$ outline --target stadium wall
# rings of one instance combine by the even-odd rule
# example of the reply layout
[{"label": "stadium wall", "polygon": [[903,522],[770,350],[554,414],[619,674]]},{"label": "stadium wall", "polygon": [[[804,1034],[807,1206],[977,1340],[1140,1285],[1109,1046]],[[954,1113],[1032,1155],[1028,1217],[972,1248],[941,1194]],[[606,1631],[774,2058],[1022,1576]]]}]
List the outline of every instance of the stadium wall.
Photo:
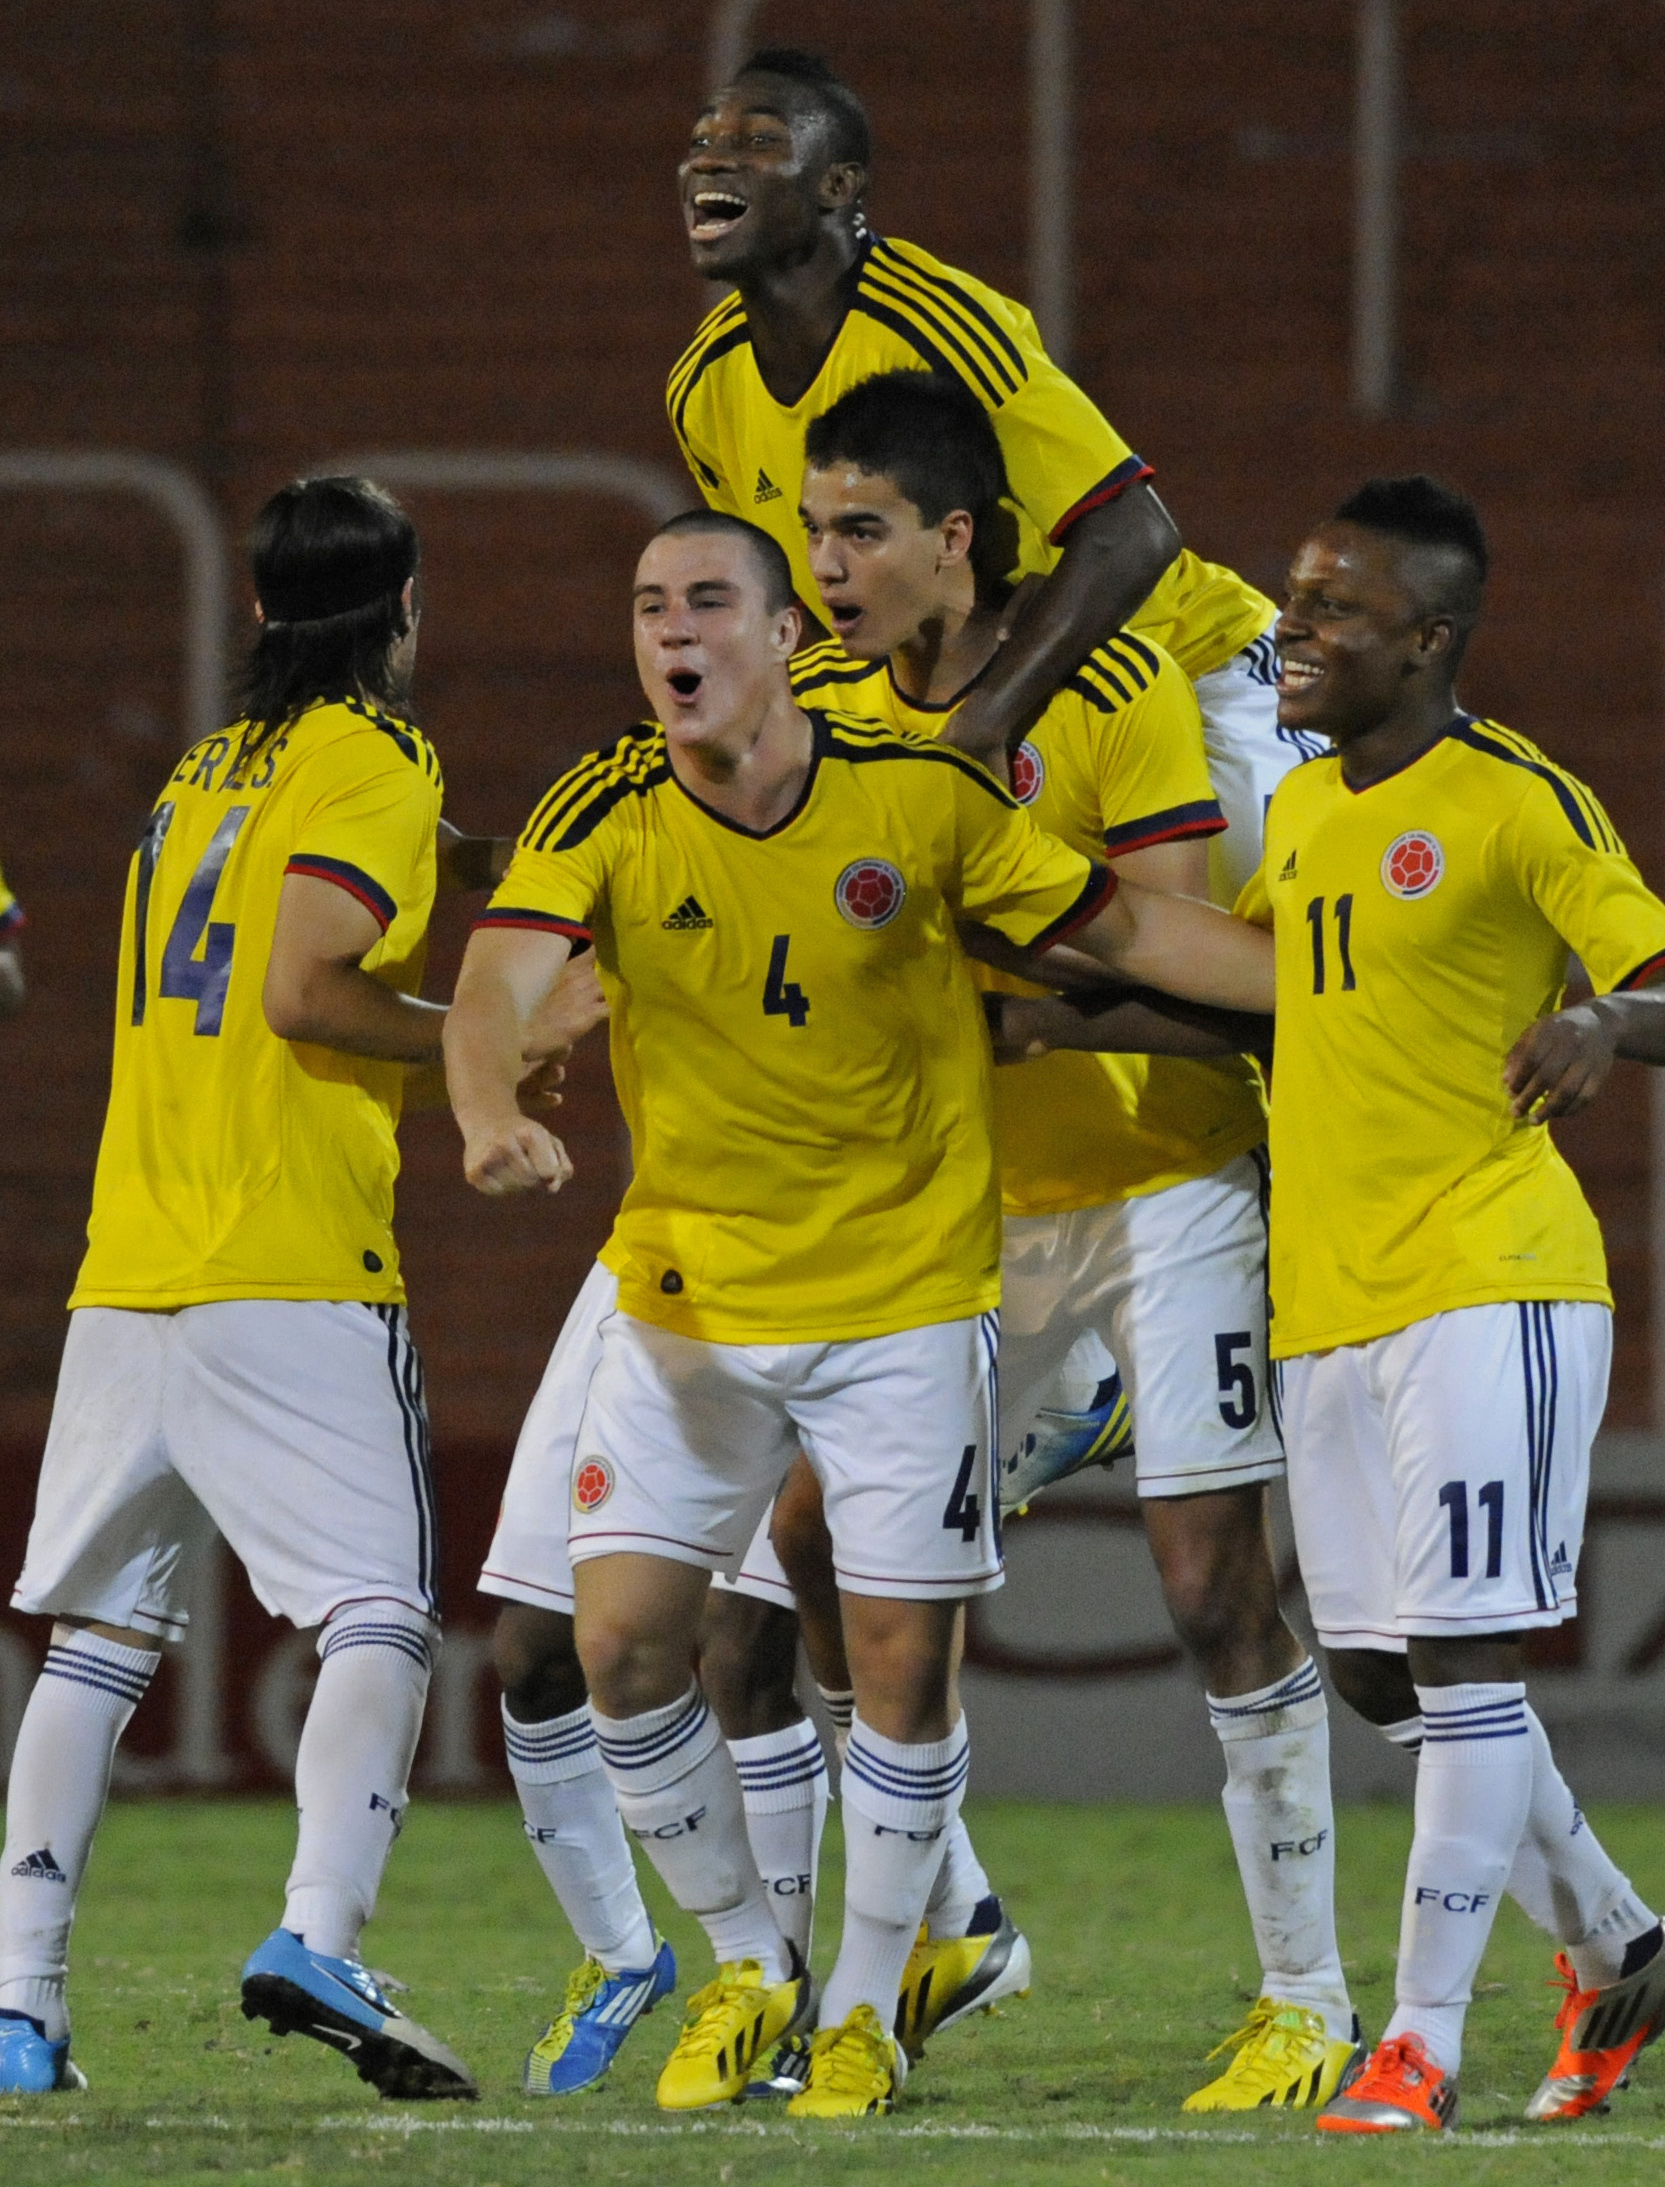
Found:
[{"label": "stadium wall", "polygon": [[[1271,589],[1303,527],[1370,471],[1431,467],[1479,498],[1497,548],[1492,606],[1465,679],[1468,703],[1533,735],[1597,787],[1654,883],[1665,883],[1665,830],[1658,797],[1665,207],[1665,18],[1651,0],[1404,1],[1409,106],[1401,414],[1365,425],[1348,412],[1350,0],[1077,0],[1077,374],[1145,455],[1192,543]],[[0,58],[0,430],[8,447],[130,447],[180,463],[205,484],[234,534],[279,479],[336,453],[378,448],[592,449],[674,465],[658,399],[664,373],[709,299],[685,268],[670,177],[701,86],[706,9],[669,0],[359,0],[84,0],[74,10],[23,0]],[[8,1509],[25,1507],[47,1417],[101,1116],[121,875],[138,825],[179,744],[180,557],[158,516],[116,496],[0,496],[0,858],[29,911],[30,1011],[0,1035],[0,1234],[6,1242],[0,1410]],[[555,770],[632,718],[624,592],[643,522],[613,499],[411,492],[427,551],[421,696],[462,825],[511,831]],[[567,1302],[604,1234],[623,1174],[619,1125],[599,1050],[575,1065],[564,1122],[580,1175],[554,1205],[489,1205],[465,1191],[445,1119],[408,1125],[401,1229],[452,1508],[452,1587],[461,1589],[515,1429]],[[872,218],[1021,294],[1027,229],[1024,0],[851,0],[823,20],[800,0],[762,0],[759,33],[824,49],[870,96],[880,148]],[[1645,1079],[1624,1069],[1597,1111],[1562,1134],[1606,1224],[1620,1314],[1611,1426],[1634,1435],[1651,1424],[1649,1161]],[[1063,1712],[1103,1700],[1104,1737],[1149,1757],[1182,1673],[1149,1669],[1150,1719],[1114,1715],[1137,1680],[982,1673],[978,1689],[1015,1702],[1002,1749],[1038,1788],[1075,1789]],[[1084,1559],[1083,1630],[1113,1597],[1117,1632],[1159,1634],[1142,1553],[1121,1525],[1086,1519],[1036,1534]],[[236,1614],[227,1628],[239,1721],[267,1643]],[[435,943],[434,992],[454,967],[466,921],[448,906]],[[1025,1594],[1017,1583],[987,1625],[1001,1646]]]}]

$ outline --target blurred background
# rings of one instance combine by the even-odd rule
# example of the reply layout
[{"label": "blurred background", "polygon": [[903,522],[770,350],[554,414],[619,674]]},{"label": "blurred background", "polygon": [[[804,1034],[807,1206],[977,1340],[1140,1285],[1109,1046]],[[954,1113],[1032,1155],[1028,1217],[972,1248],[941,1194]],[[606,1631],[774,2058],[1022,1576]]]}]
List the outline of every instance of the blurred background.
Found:
[{"label": "blurred background", "polygon": [[[1143,456],[1191,545],[1274,593],[1302,530],[1371,472],[1431,468],[1477,497],[1495,548],[1491,607],[1465,672],[1465,702],[1533,737],[1595,787],[1654,886],[1665,885],[1659,765],[1665,552],[1665,7],[1652,0],[1041,0],[464,0],[9,0],[0,34],[0,861],[27,910],[28,1011],[0,1033],[0,1550],[7,1585],[21,1556],[103,1116],[120,896],[134,836],[176,754],[215,710],[219,665],[248,628],[239,541],[257,505],[289,474],[353,462],[398,490],[424,534],[426,600],[417,696],[461,827],[511,834],[556,771],[634,718],[626,578],[653,519],[693,499],[663,419],[664,376],[714,296],[687,268],[673,170],[704,91],[757,41],[821,51],[867,99],[877,131],[872,220],[1033,303],[1057,352]],[[502,1785],[476,1572],[519,1419],[621,1189],[624,1147],[602,1048],[574,1063],[564,1124],[579,1176],[555,1204],[488,1204],[465,1189],[448,1118],[407,1124],[400,1222],[448,1519],[450,1638],[418,1782],[461,1794]],[[979,1790],[1079,1796],[1212,1791],[1218,1752],[1169,1640],[1127,1492],[1098,1475],[1011,1531],[1012,1581],[974,1635]],[[1561,1135],[1604,1221],[1619,1311],[1615,1375],[1577,1629],[1548,1643],[1538,1703],[1580,1788],[1634,1796],[1665,1786],[1664,1155],[1645,1073],[1622,1065],[1601,1105]],[[219,1568],[205,1573],[194,1638],[135,1721],[122,1781],[165,1791],[269,1785],[292,1757],[311,1655]],[[0,1758],[46,1636],[0,1619]],[[1402,1793],[1397,1757],[1340,1733],[1342,1789]],[[428,991],[445,992],[467,919],[444,912]]]}]

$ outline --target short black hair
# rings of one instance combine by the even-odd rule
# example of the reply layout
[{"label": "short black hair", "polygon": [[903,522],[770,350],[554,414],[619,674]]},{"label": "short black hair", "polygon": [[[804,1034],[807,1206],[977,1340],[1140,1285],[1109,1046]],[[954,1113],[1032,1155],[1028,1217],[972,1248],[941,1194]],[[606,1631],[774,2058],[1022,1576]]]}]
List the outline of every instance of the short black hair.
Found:
[{"label": "short black hair", "polygon": [[830,151],[834,160],[870,166],[872,155],[871,123],[862,100],[821,57],[798,48],[774,47],[755,50],[739,69],[735,80],[762,74],[785,78],[808,92],[828,126]]},{"label": "short black hair", "polygon": [[888,478],[931,526],[954,509],[966,509],[974,521],[973,562],[980,578],[996,578],[1014,559],[999,518],[1008,486],[1001,447],[987,410],[960,380],[909,368],[900,368],[862,380],[810,424],[805,439],[806,464],[819,470],[844,462],[869,475]]},{"label": "short black hair", "polygon": [[1461,492],[1421,473],[1408,476],[1370,479],[1336,509],[1335,519],[1425,548],[1442,551],[1458,565],[1441,586],[1437,604],[1470,621],[1477,616],[1490,565],[1489,547],[1474,503]]},{"label": "short black hair", "polygon": [[664,522],[652,537],[710,534],[739,536],[749,548],[764,579],[767,611],[773,615],[796,603],[796,590],[788,557],[777,541],[760,527],[726,512],[708,508],[696,508],[681,513]]}]

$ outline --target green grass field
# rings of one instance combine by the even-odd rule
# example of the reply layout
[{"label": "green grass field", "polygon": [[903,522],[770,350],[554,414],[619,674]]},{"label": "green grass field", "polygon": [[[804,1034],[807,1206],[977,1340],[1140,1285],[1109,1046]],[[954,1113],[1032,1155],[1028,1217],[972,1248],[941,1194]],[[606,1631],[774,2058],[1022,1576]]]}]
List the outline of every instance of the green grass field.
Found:
[{"label": "green grass field", "polygon": [[[385,2181],[400,2187],[518,2187],[524,2182],[772,2183],[1192,2183],[1430,2178],[1467,2182],[1656,2181],[1665,2162],[1665,2045],[1608,2118],[1577,2129],[1528,2129],[1519,2112],[1552,2052],[1549,1953],[1511,1905],[1502,1914],[1469,2025],[1462,2132],[1441,2142],[1320,2144],[1306,2115],[1187,2120],[1178,2105],[1204,2077],[1203,2052],[1237,2024],[1257,1972],[1222,1820],[1207,1808],[974,1806],[977,1844],[1036,1949],[1034,1996],[940,2039],[891,2120],[805,2129],[760,2106],[686,2121],[657,2114],[651,2089],[678,2023],[674,2005],[642,2023],[605,2087],[561,2106],[518,2096],[517,2070],[573,1956],[570,1940],[507,1806],[418,1807],[397,1852],[366,1956],[412,1985],[408,2007],[467,2057],[483,2085],[479,2105],[386,2106],[320,2046],[250,2026],[236,2005],[240,1960],[275,1920],[290,1849],[291,1814],[278,1804],[128,1804],[114,1807],[98,1844],[76,1932],[72,1992],[76,2053],[92,2084],[87,2095],[0,2101],[0,2178],[10,2187],[65,2181]],[[1342,1939],[1367,2033],[1378,2033],[1389,2006],[1407,1812],[1364,1807],[1343,1813],[1340,1838]],[[1662,1885],[1657,1813],[1633,1807],[1602,1812],[1597,1825],[1645,1890]],[[694,1984],[708,1971],[702,1942],[649,1881],[657,1911]],[[837,1829],[829,1831],[817,1959],[825,1964],[836,1941]]]}]

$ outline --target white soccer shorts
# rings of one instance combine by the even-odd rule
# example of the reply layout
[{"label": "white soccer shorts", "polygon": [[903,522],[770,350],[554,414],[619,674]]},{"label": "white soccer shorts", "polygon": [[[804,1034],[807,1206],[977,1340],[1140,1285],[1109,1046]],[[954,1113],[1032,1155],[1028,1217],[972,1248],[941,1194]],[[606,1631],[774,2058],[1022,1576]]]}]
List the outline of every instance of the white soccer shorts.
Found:
[{"label": "white soccer shorts", "polygon": [[[573,1580],[567,1540],[577,1431],[601,1354],[601,1326],[617,1309],[618,1279],[597,1261],[573,1302],[518,1438],[494,1536],[477,1586],[481,1592],[571,1616],[573,1609]],[[737,1571],[717,1573],[717,1584],[793,1610],[796,1600],[769,1539],[770,1513],[766,1511]]]},{"label": "white soccer shorts", "polygon": [[1193,681],[1202,716],[1208,771],[1227,823],[1226,831],[1210,840],[1211,895],[1229,909],[1261,862],[1266,807],[1274,790],[1291,768],[1331,750],[1327,737],[1278,727],[1275,650],[1269,628],[1224,664]]},{"label": "white soccer shorts", "polygon": [[1314,1626],[1325,1646],[1403,1652],[1408,1637],[1458,1637],[1555,1625],[1574,1615],[1591,1446],[1606,1404],[1612,1313],[1593,1302],[1487,1304],[1436,1314],[1374,1341],[1283,1360],[1278,1369],[1296,1544]]},{"label": "white soccer shorts", "polygon": [[19,1611],[84,1618],[177,1640],[184,1638],[189,1568],[217,1529],[241,1561],[264,1608],[302,1628],[316,1627],[353,1600],[393,1600],[438,1617],[436,1517],[421,1366],[401,1307],[338,1302],[255,1299],[200,1304],[164,1313],[84,1306],[71,1315],[24,1567],[11,1601]]},{"label": "white soccer shorts", "polygon": [[716,1571],[736,1571],[801,1447],[821,1483],[838,1585],[847,1592],[904,1599],[952,1600],[993,1590],[1002,1583],[996,1476],[995,1364],[999,1316],[989,1313],[866,1339],[764,1344],[705,1343],[616,1312],[601,1324],[601,1354],[578,1433],[568,1544],[573,1563],[621,1552],[652,1555]]},{"label": "white soccer shorts", "polygon": [[1005,1219],[1000,1364],[1003,1450],[1016,1451],[1056,1392],[1058,1376],[1078,1339],[1091,1332],[1107,1347],[1122,1375],[1132,1417],[1138,1493],[1147,1497],[1185,1496],[1264,1481],[1283,1472],[1283,1457],[1269,1387],[1267,1355],[1265,1156],[1256,1148],[1207,1177],[1098,1207],[1044,1216]]}]

